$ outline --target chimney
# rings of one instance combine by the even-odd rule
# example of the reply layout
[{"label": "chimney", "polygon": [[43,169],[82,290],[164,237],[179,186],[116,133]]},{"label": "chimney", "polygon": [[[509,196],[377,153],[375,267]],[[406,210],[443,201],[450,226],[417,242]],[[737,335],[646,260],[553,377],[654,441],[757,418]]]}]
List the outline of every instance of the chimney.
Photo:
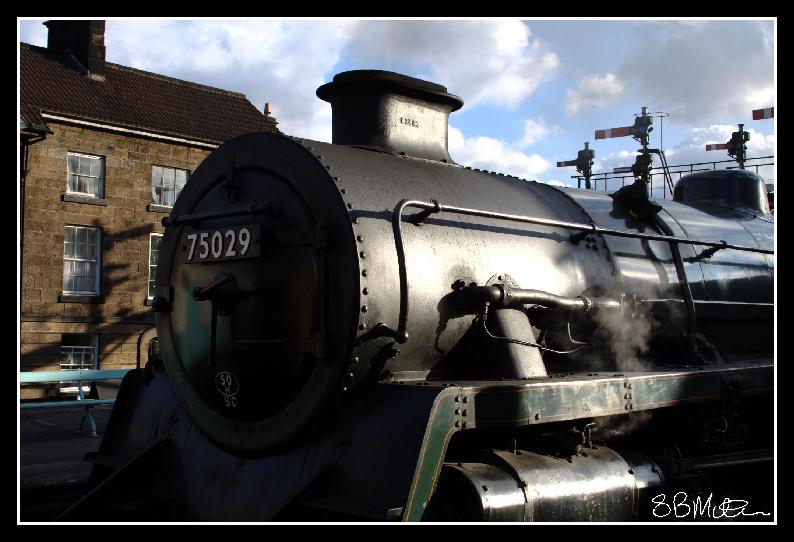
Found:
[{"label": "chimney", "polygon": [[272,112],[270,103],[265,103],[264,110],[264,115],[269,117],[272,116]]},{"label": "chimney", "polygon": [[105,20],[50,20],[44,23],[48,29],[48,39],[47,48],[60,53],[70,53],[92,79],[103,81],[105,72],[105,47],[104,42]]},{"label": "chimney", "polygon": [[337,74],[331,82],[323,85],[317,89],[317,97],[332,104],[332,142],[336,144],[360,146],[386,152],[451,163],[447,143],[449,114],[463,106],[463,101],[458,97],[447,92],[447,87],[392,72],[373,70],[356,70]]}]

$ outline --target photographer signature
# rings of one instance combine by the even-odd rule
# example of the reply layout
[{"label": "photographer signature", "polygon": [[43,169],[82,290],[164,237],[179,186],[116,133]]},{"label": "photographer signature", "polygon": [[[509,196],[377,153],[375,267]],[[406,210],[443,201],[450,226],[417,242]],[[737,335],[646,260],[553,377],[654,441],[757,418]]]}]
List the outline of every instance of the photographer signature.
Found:
[{"label": "photographer signature", "polygon": [[666,494],[658,494],[650,500],[654,505],[652,512],[655,518],[665,518],[671,516],[680,519],[690,517],[694,519],[700,517],[712,519],[735,518],[741,516],[771,516],[771,513],[763,512],[749,512],[745,510],[749,503],[747,500],[725,498],[718,504],[712,503],[713,493],[709,494],[705,500],[700,495],[690,501],[686,492],[680,491],[673,496],[672,502],[668,503]]}]

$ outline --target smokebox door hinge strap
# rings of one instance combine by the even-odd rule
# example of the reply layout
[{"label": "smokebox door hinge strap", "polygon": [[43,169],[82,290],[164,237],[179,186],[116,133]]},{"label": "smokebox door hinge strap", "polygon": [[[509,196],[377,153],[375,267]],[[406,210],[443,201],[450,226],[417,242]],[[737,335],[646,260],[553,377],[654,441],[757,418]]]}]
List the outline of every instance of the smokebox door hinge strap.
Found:
[{"label": "smokebox door hinge strap", "polygon": [[267,201],[259,202],[255,201],[249,205],[237,208],[215,211],[199,212],[191,214],[178,216],[169,215],[161,220],[162,225],[165,227],[177,226],[183,224],[188,224],[199,221],[237,216],[255,216],[260,215],[279,216],[281,212],[280,208],[271,202]]}]

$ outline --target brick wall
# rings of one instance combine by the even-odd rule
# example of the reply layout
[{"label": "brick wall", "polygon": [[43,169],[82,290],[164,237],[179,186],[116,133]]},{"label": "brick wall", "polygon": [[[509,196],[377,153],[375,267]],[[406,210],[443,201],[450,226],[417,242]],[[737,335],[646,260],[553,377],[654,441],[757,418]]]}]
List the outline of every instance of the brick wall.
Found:
[{"label": "brick wall", "polygon": [[[210,150],[144,139],[65,124],[49,123],[53,134],[29,147],[25,189],[23,229],[21,313],[21,370],[53,370],[59,367],[61,333],[100,333],[100,369],[135,366],[139,333],[152,327],[154,320],[146,304],[150,234],[164,231],[159,221],[167,214],[146,210],[152,200],[151,183],[152,165],[161,165],[194,171]],[[102,228],[102,248],[101,303],[65,303],[59,301],[63,284],[64,225],[78,225]],[[91,154],[105,157],[104,206],[62,201],[67,185],[67,152]]]}]

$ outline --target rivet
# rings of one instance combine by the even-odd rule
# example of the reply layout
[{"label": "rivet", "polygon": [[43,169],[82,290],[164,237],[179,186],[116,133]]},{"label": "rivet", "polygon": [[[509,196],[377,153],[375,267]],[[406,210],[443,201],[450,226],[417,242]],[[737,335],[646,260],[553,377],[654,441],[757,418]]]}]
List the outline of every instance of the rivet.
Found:
[{"label": "rivet", "polygon": [[366,257],[366,253],[365,251],[361,251],[360,253],[360,257],[363,259],[367,258]]},{"label": "rivet", "polygon": [[467,411],[465,408],[462,412],[462,416],[465,416],[463,417],[467,416]]},{"label": "rivet", "polygon": [[353,379],[354,377],[354,373],[351,372],[347,374],[348,378],[349,379]]},{"label": "rivet", "polygon": [[317,153],[316,157],[321,160],[323,159],[323,156],[318,154]]},{"label": "rivet", "polygon": [[455,427],[460,427],[460,421],[455,421]]},{"label": "rivet", "polygon": [[539,420],[541,416],[539,415],[541,414],[537,413],[535,415],[535,420]]},{"label": "rivet", "polygon": [[353,204],[352,203],[348,203],[347,206],[348,209],[352,209],[353,208]]},{"label": "rivet", "polygon": [[329,165],[325,165],[325,166],[327,170],[331,170],[333,168]]},{"label": "rivet", "polygon": [[346,194],[347,193],[346,189],[340,189],[340,191],[342,194]]},{"label": "rivet", "polygon": [[455,402],[459,402],[460,400],[460,396],[455,396],[454,400]]},{"label": "rivet", "polygon": [[460,414],[460,409],[458,408],[457,407],[454,411],[455,416]]},{"label": "rivet", "polygon": [[362,235],[358,235],[357,237],[357,241],[361,242],[363,241],[363,237]]},{"label": "rivet", "polygon": [[332,178],[334,181],[339,182],[339,177],[337,176],[333,176]]},{"label": "rivet", "polygon": [[357,356],[353,356],[353,363],[358,363],[359,361],[359,357]]},{"label": "rivet", "polygon": [[368,272],[367,269],[363,269],[362,271],[362,275],[363,277],[367,277],[368,276]]},{"label": "rivet", "polygon": [[467,424],[464,420],[461,424],[461,428],[466,428]]},{"label": "rivet", "polygon": [[482,486],[483,491],[488,491],[488,486],[484,484]]},{"label": "rivet", "polygon": [[353,224],[358,224],[359,222],[357,217],[353,217],[352,220],[351,220]]},{"label": "rivet", "polygon": [[358,327],[359,330],[365,330],[367,326],[366,327],[366,323],[362,322],[361,322]]},{"label": "rivet", "polygon": [[462,399],[463,404],[468,402],[468,397],[464,396]]},{"label": "rivet", "polygon": [[362,294],[364,295],[368,295],[369,291],[366,287],[362,289]]},{"label": "rivet", "polygon": [[363,305],[361,308],[361,312],[367,312],[368,308],[367,305]]},{"label": "rivet", "polygon": [[630,409],[629,408],[629,405],[625,405],[624,408],[626,410]]}]

